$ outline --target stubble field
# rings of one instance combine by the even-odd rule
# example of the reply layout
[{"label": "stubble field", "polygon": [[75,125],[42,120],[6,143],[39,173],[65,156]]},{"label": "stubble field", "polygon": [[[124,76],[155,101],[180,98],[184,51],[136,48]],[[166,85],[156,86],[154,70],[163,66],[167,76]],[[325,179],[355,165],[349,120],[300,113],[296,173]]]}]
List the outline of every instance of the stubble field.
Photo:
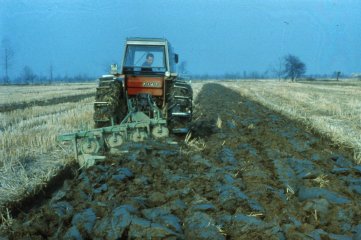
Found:
[{"label": "stubble field", "polygon": [[[56,146],[55,137],[59,133],[92,127],[92,97],[86,97],[78,102],[61,101],[57,104],[34,106],[1,112],[0,139],[1,163],[0,196],[2,230],[0,235],[12,239],[38,238],[113,239],[251,239],[353,239],[361,238],[361,168],[360,164],[361,84],[357,82],[295,83],[271,81],[236,81],[222,82],[209,81],[192,83],[195,94],[195,109],[191,136],[184,141],[178,139],[180,148],[170,149],[146,150],[146,146],[137,145],[127,154],[112,156],[88,169],[81,169],[41,200],[27,202],[27,207],[8,208],[10,201],[18,201],[36,191],[72,161],[71,151]],[[88,91],[94,91],[96,85],[88,85]]]}]

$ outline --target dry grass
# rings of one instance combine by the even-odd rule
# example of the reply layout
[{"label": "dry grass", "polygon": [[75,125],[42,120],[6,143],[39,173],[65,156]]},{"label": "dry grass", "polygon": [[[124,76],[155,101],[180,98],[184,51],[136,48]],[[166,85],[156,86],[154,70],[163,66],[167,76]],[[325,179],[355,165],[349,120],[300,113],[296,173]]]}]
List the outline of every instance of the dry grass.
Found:
[{"label": "dry grass", "polygon": [[187,153],[189,154],[197,152],[201,152],[202,151],[206,148],[206,144],[204,140],[205,139],[199,138],[192,138],[192,132],[188,132],[188,133],[185,138],[184,142],[188,147]]},{"label": "dry grass", "polygon": [[0,212],[0,222],[2,222],[2,224],[0,226],[0,230],[5,230],[10,226],[13,224],[13,219],[8,208],[7,208],[2,212]]},{"label": "dry grass", "polygon": [[356,162],[361,163],[361,81],[342,81],[338,82],[308,83],[296,83],[273,81],[235,81],[233,82],[226,82],[222,84],[239,92],[244,96],[260,103],[267,107],[283,114],[290,118],[305,123],[307,127],[331,138],[335,144],[348,148],[353,149]]},{"label": "dry grass", "polygon": [[216,123],[216,125],[218,129],[222,129],[222,121],[220,117],[218,116]]},{"label": "dry grass", "polygon": [[[92,102],[93,98],[89,98],[76,103],[78,104],[70,103],[41,107],[34,107],[37,111],[30,110],[28,115],[19,115],[21,119],[14,119],[15,117],[13,112],[2,114],[4,119],[4,124],[1,124],[3,129],[0,133],[0,146],[4,149],[0,156],[3,162],[4,166],[20,159],[39,153],[46,153],[54,147],[56,137],[59,133],[76,128],[87,128],[92,127]],[[47,114],[42,115],[42,112],[47,112]],[[61,109],[65,109],[67,110],[59,111]]]},{"label": "dry grass", "polygon": [[[0,113],[0,208],[10,201],[19,201],[24,197],[30,195],[35,192],[48,182],[61,169],[68,163],[72,155],[71,149],[67,149],[63,150],[57,146],[56,137],[61,133],[74,131],[76,129],[88,129],[93,127],[92,117],[93,111],[93,98],[87,98],[75,103],[63,103],[46,106],[39,106],[29,107],[23,110],[16,110],[4,113]],[[46,99],[50,96],[48,91],[45,86],[41,86],[37,95],[39,99]],[[26,92],[28,87],[32,92],[36,86],[17,86],[12,89],[18,88],[18,92]],[[73,87],[77,89],[78,94],[84,94],[84,89],[77,84]],[[50,86],[50,93],[56,88],[58,92],[62,92],[62,86]],[[17,100],[25,102],[29,100],[25,98]],[[0,99],[4,97],[2,92],[0,92]],[[76,94],[76,90],[71,90],[72,94]],[[93,93],[95,90],[95,84],[93,84]],[[65,90],[72,87],[67,85]],[[30,94],[30,98],[34,95]]]},{"label": "dry grass", "polygon": [[312,180],[315,182],[320,185],[318,186],[321,187],[325,187],[330,184],[328,183],[330,182],[327,178],[329,177],[325,174],[321,174],[321,175],[314,179]]},{"label": "dry grass", "polygon": [[20,86],[14,85],[6,86],[1,86],[0,91],[0,106],[5,104],[22,103],[30,103],[34,101],[43,100],[47,100],[58,97],[71,96],[77,95],[81,93],[83,94],[90,93],[94,92],[95,83],[76,83],[72,84],[68,84],[46,85],[34,85]]}]

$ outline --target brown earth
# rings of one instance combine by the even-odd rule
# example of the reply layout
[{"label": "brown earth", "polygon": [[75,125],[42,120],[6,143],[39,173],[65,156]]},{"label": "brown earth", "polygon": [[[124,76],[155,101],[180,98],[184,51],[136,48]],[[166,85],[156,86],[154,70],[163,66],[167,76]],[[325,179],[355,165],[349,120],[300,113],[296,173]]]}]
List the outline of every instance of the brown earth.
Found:
[{"label": "brown earth", "polygon": [[[308,131],[301,125],[241,96],[237,93],[219,84],[210,83],[204,85],[195,102],[196,108],[193,125],[193,144],[180,144],[180,149],[148,149],[142,144],[134,145],[128,154],[111,157],[86,170],[80,170],[74,179],[68,180],[48,198],[26,210],[19,209],[11,224],[0,233],[6,239],[278,239],[361,239],[361,167],[353,162],[349,151],[337,148],[328,140]],[[216,126],[217,118],[222,120],[221,129]]]}]

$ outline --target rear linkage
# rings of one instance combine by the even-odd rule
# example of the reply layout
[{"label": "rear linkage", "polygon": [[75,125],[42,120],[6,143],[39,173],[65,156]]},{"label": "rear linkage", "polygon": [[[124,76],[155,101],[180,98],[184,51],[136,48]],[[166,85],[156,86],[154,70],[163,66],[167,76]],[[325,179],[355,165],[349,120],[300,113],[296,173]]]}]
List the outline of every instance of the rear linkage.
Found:
[{"label": "rear linkage", "polygon": [[[166,140],[169,135],[169,131],[167,127],[167,120],[164,119],[160,110],[152,100],[151,94],[138,94],[136,98],[128,100],[128,106],[129,112],[119,125],[114,125],[114,121],[112,119],[112,126],[66,134],[61,135],[57,137],[57,141],[73,141],[75,156],[81,167],[88,167],[94,165],[96,160],[101,160],[105,159],[104,153],[110,151],[117,152],[127,152],[128,144],[133,144],[139,142],[143,142],[149,139]],[[152,112],[151,117],[147,116],[144,112],[145,108]],[[176,144],[173,142],[168,140],[167,144]],[[121,146],[126,146],[122,151]]]}]

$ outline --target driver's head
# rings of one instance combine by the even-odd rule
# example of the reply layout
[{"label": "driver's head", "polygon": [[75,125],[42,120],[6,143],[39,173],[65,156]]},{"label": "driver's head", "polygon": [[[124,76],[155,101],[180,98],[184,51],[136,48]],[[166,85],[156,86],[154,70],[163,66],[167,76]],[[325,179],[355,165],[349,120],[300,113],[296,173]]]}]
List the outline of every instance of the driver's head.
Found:
[{"label": "driver's head", "polygon": [[152,65],[154,59],[154,55],[152,53],[148,53],[146,57],[146,60],[147,64]]}]

